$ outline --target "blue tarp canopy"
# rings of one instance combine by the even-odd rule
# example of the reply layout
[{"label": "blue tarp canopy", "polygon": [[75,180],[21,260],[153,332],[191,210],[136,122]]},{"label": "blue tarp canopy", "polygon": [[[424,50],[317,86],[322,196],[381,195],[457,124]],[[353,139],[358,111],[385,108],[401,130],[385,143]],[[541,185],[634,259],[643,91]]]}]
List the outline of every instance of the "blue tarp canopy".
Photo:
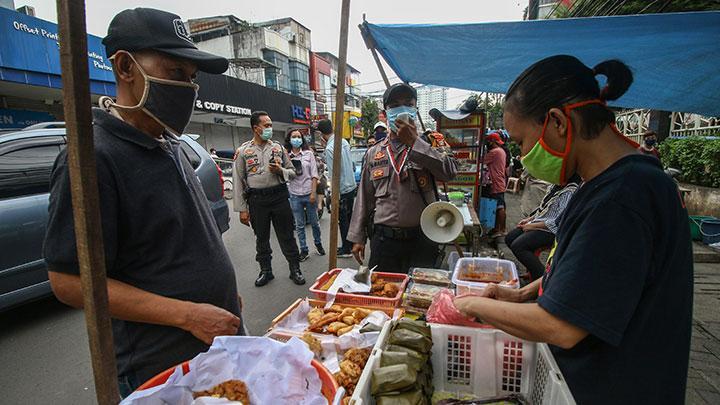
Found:
[{"label": "blue tarp canopy", "polygon": [[515,78],[526,68],[540,59],[557,54],[572,54],[591,67],[606,59],[619,59],[629,65],[634,73],[635,81],[627,93],[612,104],[619,107],[642,108],[720,116],[720,12],[697,12],[509,22],[437,25],[433,24],[411,25],[379,25],[366,23],[364,27],[380,53],[402,81],[481,91],[504,93]]}]

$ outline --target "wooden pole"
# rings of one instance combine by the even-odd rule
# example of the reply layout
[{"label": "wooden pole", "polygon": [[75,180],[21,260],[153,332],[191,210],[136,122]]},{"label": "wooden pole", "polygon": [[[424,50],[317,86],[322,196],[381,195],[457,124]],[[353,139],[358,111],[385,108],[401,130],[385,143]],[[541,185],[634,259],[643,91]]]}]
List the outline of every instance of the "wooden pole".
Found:
[{"label": "wooden pole", "polygon": [[367,48],[370,50],[377,67],[380,73],[386,88],[390,88],[390,83],[387,75],[377,53],[376,46],[375,42],[367,30],[365,19],[365,15],[363,15],[363,24],[358,25]]},{"label": "wooden pole", "polygon": [[67,131],[67,148],[77,251],[83,295],[83,302],[98,404],[116,404],[120,400],[108,301],[105,262],[97,182],[93,136],[85,18],[85,2],[76,0],[57,0],[57,11],[59,23],[60,47],[65,120]]},{"label": "wooden pole", "polygon": [[340,196],[340,183],[342,151],[342,134],[344,115],[344,104],[347,58],[348,31],[350,8],[350,0],[343,0],[341,11],[341,22],[339,46],[339,57],[338,76],[336,98],[335,127],[334,136],[332,178],[331,188],[332,198],[331,204],[332,208],[331,215],[330,249],[329,266],[330,270],[337,267],[337,256],[339,212]]}]

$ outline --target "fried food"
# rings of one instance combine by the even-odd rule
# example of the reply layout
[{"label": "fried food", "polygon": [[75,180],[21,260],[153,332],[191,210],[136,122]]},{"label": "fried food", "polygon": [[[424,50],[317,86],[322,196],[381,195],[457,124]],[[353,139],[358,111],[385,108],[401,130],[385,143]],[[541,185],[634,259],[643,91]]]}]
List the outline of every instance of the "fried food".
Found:
[{"label": "fried food", "polygon": [[360,308],[356,308],[353,312],[353,316],[356,320],[360,321],[367,317],[371,312],[371,311],[366,309]]},{"label": "fried food", "polygon": [[338,313],[342,313],[343,309],[343,307],[339,305],[335,304],[329,308],[325,310],[325,313],[334,312]]},{"label": "fried food", "polygon": [[340,371],[334,375],[338,384],[345,388],[347,394],[347,398],[351,397],[358,382],[369,357],[371,352],[371,348],[359,349],[353,348],[345,352],[343,359],[340,364]]},{"label": "fried food", "polygon": [[225,398],[232,401],[240,401],[245,405],[249,405],[250,403],[248,390],[246,384],[240,380],[229,380],[217,385],[209,390],[198,392],[193,392],[193,398],[195,399],[199,397],[209,396],[219,398]]},{"label": "fried food", "polygon": [[308,329],[314,332],[322,332],[323,328],[328,325],[332,323],[337,321],[339,317],[339,313],[327,313],[318,321],[310,325]]},{"label": "fried food", "polygon": [[337,336],[341,336],[351,331],[354,327],[354,325],[350,325],[348,326],[340,329],[336,331]]},{"label": "fried food", "polygon": [[308,320],[311,324],[316,322],[320,320],[324,314],[324,313],[323,309],[319,308],[313,308],[308,314]]},{"label": "fried food", "polygon": [[347,324],[348,325],[353,325],[359,322],[350,314],[349,316],[345,316],[341,317],[341,321]]},{"label": "fried food", "polygon": [[354,311],[354,308],[349,307],[342,310],[340,317],[343,318],[348,316],[352,316],[352,315]]},{"label": "fried food", "polygon": [[344,359],[345,359],[357,364],[362,364],[366,363],[369,358],[371,351],[369,348],[361,349],[356,348],[352,348],[345,352]]},{"label": "fried food", "polygon": [[305,332],[301,338],[308,346],[313,353],[318,357],[322,356],[323,349],[320,341],[309,333],[310,332]]},{"label": "fried food", "polygon": [[331,333],[335,334],[339,330],[347,327],[350,326],[342,322],[336,322],[338,321],[334,322],[333,322],[327,326],[326,330]]}]

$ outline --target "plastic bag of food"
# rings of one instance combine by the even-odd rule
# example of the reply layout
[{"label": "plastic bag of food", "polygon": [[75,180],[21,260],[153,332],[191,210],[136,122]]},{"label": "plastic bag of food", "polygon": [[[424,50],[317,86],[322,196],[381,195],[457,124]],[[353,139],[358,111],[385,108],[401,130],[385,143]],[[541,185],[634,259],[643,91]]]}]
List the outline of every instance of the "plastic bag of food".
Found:
[{"label": "plastic bag of food", "polygon": [[390,366],[378,368],[372,371],[371,391],[373,395],[381,393],[404,390],[414,385],[417,379],[417,372],[413,369],[404,364]]},{"label": "plastic bag of food", "polygon": [[391,395],[384,394],[376,397],[375,399],[377,405],[425,405],[430,403],[427,399],[423,394],[422,390],[416,390],[414,391],[404,392]]},{"label": "plastic bag of food", "polygon": [[397,352],[403,352],[407,353],[412,356],[418,358],[422,360],[422,362],[427,362],[429,358],[429,353],[421,353],[415,350],[401,346],[397,345],[390,344],[386,347],[386,351]]},{"label": "plastic bag of food", "polygon": [[450,287],[452,283],[449,271],[438,269],[418,268],[414,268],[411,273],[411,279],[417,283],[425,284],[436,285],[444,287]]},{"label": "plastic bag of food", "polygon": [[475,318],[463,315],[455,306],[453,302],[455,296],[451,290],[444,289],[435,296],[426,316],[428,322],[452,325],[467,326],[476,327],[480,325],[476,322]]},{"label": "plastic bag of food", "polygon": [[417,371],[420,371],[427,363],[422,357],[418,357],[414,356],[409,353],[405,352],[401,352],[383,351],[381,357],[380,366],[383,367],[400,364],[406,364]]},{"label": "plastic bag of food", "polygon": [[432,347],[432,339],[429,338],[420,333],[405,329],[395,329],[390,336],[389,343],[393,345],[397,345],[412,349],[422,353],[428,353]]}]

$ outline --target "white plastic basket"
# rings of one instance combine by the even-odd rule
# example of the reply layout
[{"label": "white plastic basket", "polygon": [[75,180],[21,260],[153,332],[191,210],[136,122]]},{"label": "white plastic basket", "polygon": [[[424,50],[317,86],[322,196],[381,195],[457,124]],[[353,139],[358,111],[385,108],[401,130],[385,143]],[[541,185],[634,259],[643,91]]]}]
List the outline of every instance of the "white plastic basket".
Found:
[{"label": "white plastic basket", "polygon": [[484,258],[471,257],[473,258],[460,258],[457,262],[452,277],[452,281],[456,286],[458,295],[466,293],[482,291],[489,283],[467,281],[459,279],[468,271],[468,266],[474,266],[474,272],[485,273],[495,273],[497,268],[502,270],[505,281],[516,280],[514,284],[506,285],[506,287],[518,289],[520,284],[516,267],[512,261],[500,259],[482,257]]},{"label": "white plastic basket", "polygon": [[[547,345],[530,342],[519,339],[498,330],[435,324],[431,324],[433,343],[431,362],[433,367],[433,383],[436,392],[445,392],[457,397],[471,396],[478,399],[496,398],[514,394],[521,395],[532,405],[574,405],[575,401]],[[375,403],[370,392],[372,370],[379,367],[383,347],[378,340],[349,404],[360,405],[371,405]]]}]

